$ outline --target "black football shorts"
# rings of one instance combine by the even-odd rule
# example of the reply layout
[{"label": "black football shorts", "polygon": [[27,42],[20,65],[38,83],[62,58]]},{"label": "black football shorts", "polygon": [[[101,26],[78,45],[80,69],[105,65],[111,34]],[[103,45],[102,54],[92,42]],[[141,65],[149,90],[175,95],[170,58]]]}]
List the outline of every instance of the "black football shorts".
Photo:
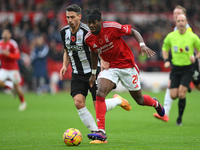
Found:
[{"label": "black football shorts", "polygon": [[188,87],[189,87],[191,80],[192,82],[193,77],[194,69],[193,65],[185,66],[176,66],[172,65],[172,69],[170,75],[171,82],[170,89],[173,88],[177,88],[180,86],[178,85],[182,85]]}]

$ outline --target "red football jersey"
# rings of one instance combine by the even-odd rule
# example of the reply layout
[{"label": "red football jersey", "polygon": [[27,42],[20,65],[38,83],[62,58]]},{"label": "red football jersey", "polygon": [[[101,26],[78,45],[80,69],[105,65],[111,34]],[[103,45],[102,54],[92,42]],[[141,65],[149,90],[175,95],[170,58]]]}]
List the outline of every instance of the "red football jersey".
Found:
[{"label": "red football jersey", "polygon": [[[18,44],[13,40],[11,39],[7,42],[2,41],[4,40],[0,40],[0,56],[1,64],[1,68],[3,68],[7,70],[19,70],[19,67],[17,61],[20,57],[20,52],[18,46]],[[6,56],[1,53],[4,51],[8,51],[10,52],[9,56]]]},{"label": "red football jersey", "polygon": [[116,22],[108,21],[104,22],[102,22],[102,27],[100,32],[99,35],[95,35],[90,32],[92,31],[89,31],[85,37],[85,43],[90,47],[91,51],[95,51],[98,52],[102,59],[110,63],[110,68],[130,68],[134,67],[134,58],[133,54],[131,50],[125,42],[122,37],[124,35],[130,35],[131,33],[131,25],[122,25]]}]

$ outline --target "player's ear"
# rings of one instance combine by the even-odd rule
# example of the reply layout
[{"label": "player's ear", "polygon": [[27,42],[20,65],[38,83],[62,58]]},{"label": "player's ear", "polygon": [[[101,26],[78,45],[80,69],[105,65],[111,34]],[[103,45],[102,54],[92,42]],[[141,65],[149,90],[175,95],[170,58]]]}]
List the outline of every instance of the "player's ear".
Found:
[{"label": "player's ear", "polygon": [[79,18],[81,19],[82,18],[82,14],[79,14]]}]

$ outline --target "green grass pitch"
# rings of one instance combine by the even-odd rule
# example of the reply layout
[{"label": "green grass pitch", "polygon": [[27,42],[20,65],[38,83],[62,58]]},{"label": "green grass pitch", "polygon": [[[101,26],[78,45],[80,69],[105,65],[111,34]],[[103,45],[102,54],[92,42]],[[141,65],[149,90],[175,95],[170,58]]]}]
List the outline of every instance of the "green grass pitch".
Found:
[{"label": "green grass pitch", "polygon": [[[3,150],[79,150],[77,149],[84,150],[196,150],[200,149],[200,92],[193,89],[192,93],[187,93],[187,103],[183,118],[183,126],[177,126],[175,125],[178,112],[178,105],[177,107],[178,100],[174,101],[170,114],[170,119],[168,123],[155,119],[152,114],[155,113],[155,109],[150,107],[137,105],[136,103],[127,92],[117,93],[129,101],[132,107],[132,110],[128,112],[118,106],[106,114],[106,130],[108,139],[108,143],[95,145],[89,144],[90,140],[87,138],[88,130],[81,121],[78,115],[72,99],[69,92],[63,92],[53,95],[49,94],[41,95],[39,96],[33,93],[26,93],[25,96],[28,105],[27,110],[20,112],[18,110],[19,102],[18,98],[13,99],[11,95],[0,93],[0,149]],[[72,127],[80,130],[83,136],[82,143],[78,146],[69,147],[64,144],[62,137],[65,130]],[[143,94],[147,94],[153,97],[157,97],[162,104],[165,92],[155,93],[144,91]],[[95,111],[92,102],[91,95],[89,94],[86,101],[86,105],[95,118]],[[107,98],[113,97],[114,92],[111,92]]]}]

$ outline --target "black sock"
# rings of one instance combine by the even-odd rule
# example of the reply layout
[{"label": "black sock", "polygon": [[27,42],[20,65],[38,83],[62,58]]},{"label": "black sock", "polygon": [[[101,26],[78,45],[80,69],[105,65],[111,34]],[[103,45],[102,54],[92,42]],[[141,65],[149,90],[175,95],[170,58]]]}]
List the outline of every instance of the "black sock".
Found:
[{"label": "black sock", "polygon": [[186,98],[182,99],[179,99],[178,105],[179,111],[179,115],[178,119],[181,121],[182,120],[182,116],[185,109],[186,102]]}]

